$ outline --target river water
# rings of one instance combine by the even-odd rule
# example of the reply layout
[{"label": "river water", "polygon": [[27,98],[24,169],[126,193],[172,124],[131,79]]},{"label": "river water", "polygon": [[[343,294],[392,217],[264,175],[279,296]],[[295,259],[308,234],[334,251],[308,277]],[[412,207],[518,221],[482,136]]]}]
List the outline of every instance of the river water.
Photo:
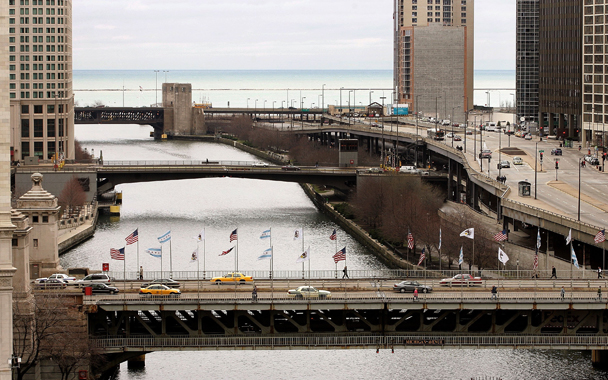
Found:
[{"label": "river water", "polygon": [[[330,233],[337,228],[339,247],[347,246],[349,269],[379,269],[385,267],[372,254],[317,210],[297,184],[232,178],[217,178],[120,185],[124,198],[120,218],[101,217],[94,237],[61,257],[62,267],[88,267],[101,270],[101,263],[109,261],[112,269],[122,271],[122,262],[110,261],[109,248],[123,248],[125,237],[138,227],[140,244],[139,261],[146,271],[160,270],[160,260],[143,253],[146,248],[159,247],[157,238],[170,229],[172,234],[173,271],[195,270],[188,260],[196,245],[194,238],[204,226],[206,234],[205,256],[208,270],[233,270],[234,255],[218,256],[232,245],[229,241],[230,232],[238,227],[239,247],[239,268],[244,271],[268,269],[268,261],[256,259],[268,245],[267,240],[259,240],[261,232],[271,227],[275,258],[275,269],[296,270],[302,268],[295,261],[301,250],[301,241],[293,241],[294,229],[304,227],[305,245],[311,247],[311,269],[333,269],[334,242],[329,240]],[[369,350],[291,351],[243,351],[159,352],[146,355],[146,368],[141,370],[128,370],[125,362],[121,367],[118,380],[214,379],[233,377],[252,379],[465,379],[491,377],[505,379],[608,379],[608,373],[592,369],[589,352],[509,350],[398,350],[394,352]],[[148,137],[151,127],[129,126],[100,126],[76,125],[76,138],[97,156],[102,151],[105,160],[258,160],[253,156],[225,145],[198,142],[154,141]],[[127,270],[135,270],[138,261],[134,244],[127,247]],[[168,270],[169,261],[165,257],[164,270]]]}]

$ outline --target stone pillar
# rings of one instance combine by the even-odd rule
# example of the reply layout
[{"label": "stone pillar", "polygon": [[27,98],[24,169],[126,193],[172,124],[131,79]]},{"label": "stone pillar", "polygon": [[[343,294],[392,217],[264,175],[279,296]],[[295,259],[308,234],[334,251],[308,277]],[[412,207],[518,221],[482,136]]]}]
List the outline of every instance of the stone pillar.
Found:
[{"label": "stone pillar", "polygon": [[12,242],[13,232],[15,228],[11,221],[11,190],[10,167],[10,119],[9,78],[8,49],[9,33],[9,1],[2,1],[0,5],[0,32],[1,48],[4,53],[0,57],[0,85],[1,89],[0,94],[0,380],[11,380],[11,367],[9,363],[13,353],[13,315],[12,280],[15,270],[12,263]]},{"label": "stone pillar", "polygon": [[13,297],[16,299],[28,298],[30,294],[30,257],[29,252],[31,239],[30,234],[32,228],[29,224],[29,219],[23,214],[13,209],[12,214],[12,222],[16,229],[13,234],[12,246],[13,260],[13,266],[17,269],[13,279]]},{"label": "stone pillar", "polygon": [[42,188],[42,184],[43,176],[39,173],[35,173],[31,176],[33,184],[32,188],[17,200],[17,210],[27,216],[32,227],[31,235],[30,260],[30,265],[38,265],[39,271],[38,276],[43,277],[56,273],[61,268],[59,263],[57,237],[58,239],[58,221],[60,208],[56,197]]}]

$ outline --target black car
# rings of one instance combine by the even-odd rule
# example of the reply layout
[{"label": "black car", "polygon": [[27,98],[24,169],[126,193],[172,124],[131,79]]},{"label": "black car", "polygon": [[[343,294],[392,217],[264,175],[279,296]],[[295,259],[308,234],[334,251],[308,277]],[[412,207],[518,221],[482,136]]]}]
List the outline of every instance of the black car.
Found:
[{"label": "black car", "polygon": [[423,285],[419,283],[416,281],[403,281],[397,284],[394,284],[394,290],[402,293],[407,292],[414,292],[415,289],[418,289],[418,291],[423,293],[427,293],[432,291],[432,287],[431,286]]},{"label": "black car", "polygon": [[171,288],[177,288],[181,287],[179,282],[172,279],[158,279],[142,284],[141,288],[145,288],[151,285],[153,285],[160,284],[165,285]]},{"label": "black car", "polygon": [[562,154],[562,149],[558,148],[555,148],[551,150],[551,155],[561,156]]},{"label": "black car", "polygon": [[[89,286],[92,288],[92,292],[95,293],[104,293],[115,294],[119,292],[119,289],[115,287],[109,286],[107,284],[103,283],[94,283]],[[85,289],[82,289],[83,293],[85,292]]]}]

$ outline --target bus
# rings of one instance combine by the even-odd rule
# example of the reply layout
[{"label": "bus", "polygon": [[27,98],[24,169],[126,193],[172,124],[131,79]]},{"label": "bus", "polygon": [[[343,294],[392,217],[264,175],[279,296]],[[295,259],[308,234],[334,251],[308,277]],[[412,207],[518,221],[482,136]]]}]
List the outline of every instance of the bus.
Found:
[{"label": "bus", "polygon": [[445,136],[445,131],[441,130],[442,129],[429,128],[427,131],[427,137],[432,138],[435,140],[444,140]]}]

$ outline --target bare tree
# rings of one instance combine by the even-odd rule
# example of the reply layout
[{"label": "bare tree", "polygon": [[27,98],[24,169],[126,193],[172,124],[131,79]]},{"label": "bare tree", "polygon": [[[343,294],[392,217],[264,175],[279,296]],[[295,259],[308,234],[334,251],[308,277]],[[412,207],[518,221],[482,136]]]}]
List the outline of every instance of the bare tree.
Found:
[{"label": "bare tree", "polygon": [[74,150],[75,156],[75,160],[79,161],[84,160],[90,160],[92,155],[82,148],[78,140],[74,140],[74,146],[75,152]]},{"label": "bare tree", "polygon": [[61,215],[67,215],[72,216],[77,215],[80,209],[84,204],[86,200],[86,195],[77,177],[73,176],[65,185],[58,199],[58,202],[61,207]]},{"label": "bare tree", "polygon": [[356,193],[352,196],[351,200],[355,215],[358,222],[373,229],[379,227],[383,207],[383,203],[385,198],[384,193],[383,179],[380,177],[364,177],[359,180],[359,184]]}]

